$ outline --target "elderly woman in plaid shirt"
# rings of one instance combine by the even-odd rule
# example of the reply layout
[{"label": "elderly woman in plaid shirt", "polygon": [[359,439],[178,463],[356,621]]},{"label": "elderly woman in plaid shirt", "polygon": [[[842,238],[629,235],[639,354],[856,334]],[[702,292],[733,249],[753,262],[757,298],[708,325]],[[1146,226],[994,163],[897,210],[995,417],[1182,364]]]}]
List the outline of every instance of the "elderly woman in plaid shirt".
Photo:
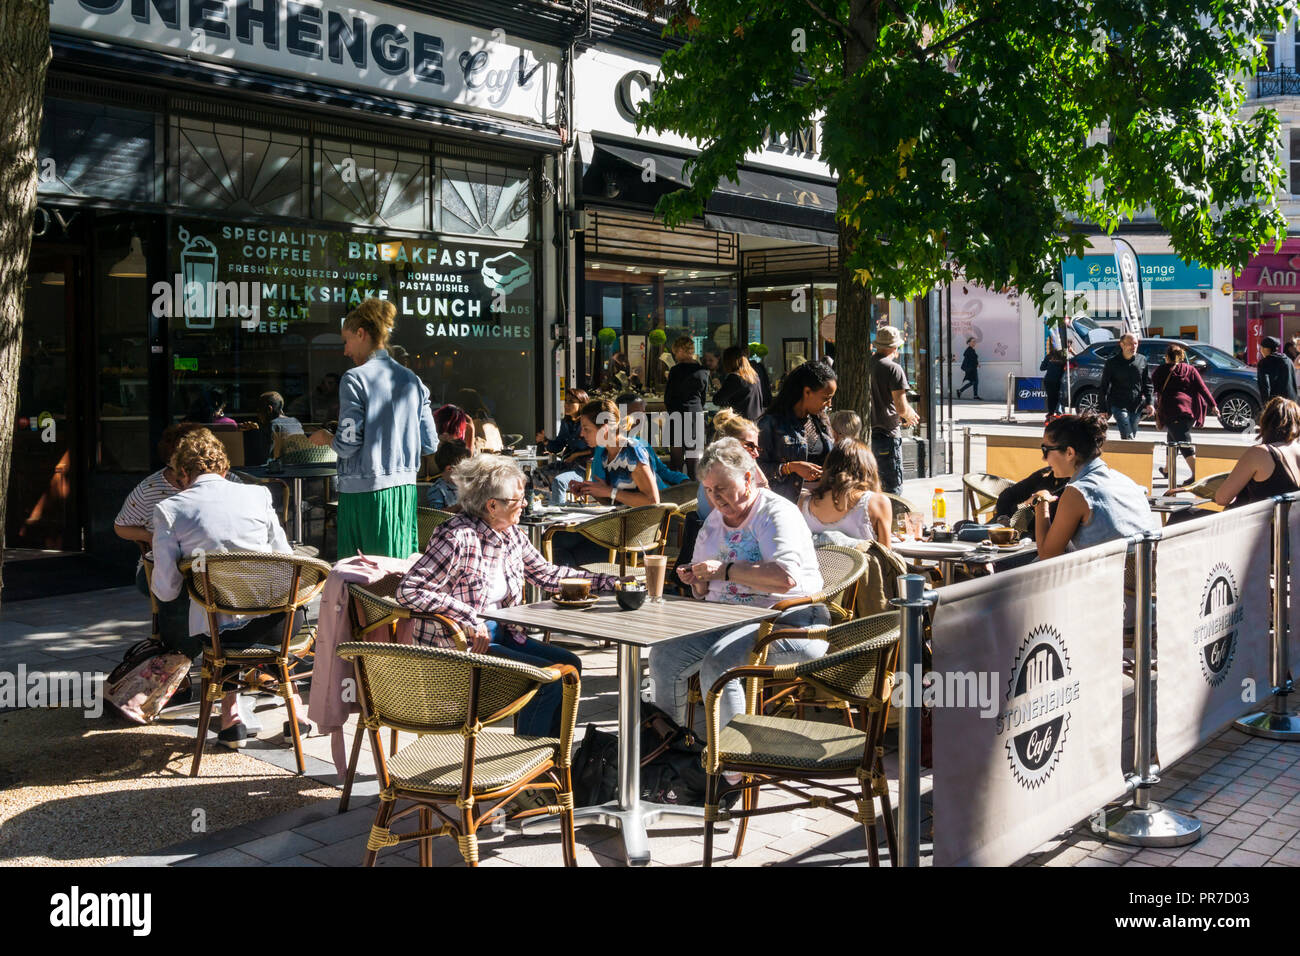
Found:
[{"label": "elderly woman in plaid shirt", "polygon": [[[471,651],[502,656],[540,667],[564,663],[580,669],[580,659],[569,651],[528,638],[521,629],[484,620],[480,615],[484,609],[519,604],[525,579],[546,591],[558,591],[561,578],[589,578],[596,589],[613,590],[617,578],[548,563],[517,525],[524,506],[525,478],[517,464],[502,456],[483,454],[460,462],[453,478],[463,512],[434,530],[423,553],[399,584],[395,600],[412,609],[440,614],[453,619],[468,637]],[[543,687],[519,715],[518,730],[523,735],[558,736],[562,688],[557,682]],[[419,643],[446,647],[452,646],[450,635],[434,622],[418,621],[415,636]]]}]

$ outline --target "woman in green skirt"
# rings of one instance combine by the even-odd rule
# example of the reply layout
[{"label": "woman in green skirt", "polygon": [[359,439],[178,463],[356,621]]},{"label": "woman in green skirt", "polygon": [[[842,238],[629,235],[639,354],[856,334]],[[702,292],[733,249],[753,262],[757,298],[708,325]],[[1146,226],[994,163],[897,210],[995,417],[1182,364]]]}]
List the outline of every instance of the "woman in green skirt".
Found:
[{"label": "woman in green skirt", "polygon": [[358,553],[405,558],[418,550],[416,480],[423,456],[436,450],[437,442],[428,389],[417,375],[392,359],[386,349],[397,311],[391,302],[369,297],[347,316],[343,324],[344,353],[356,365],[342,376],[339,385],[339,423],[333,436],[323,430],[312,435],[314,445],[330,445],[337,454],[339,499],[337,517],[338,558]]}]

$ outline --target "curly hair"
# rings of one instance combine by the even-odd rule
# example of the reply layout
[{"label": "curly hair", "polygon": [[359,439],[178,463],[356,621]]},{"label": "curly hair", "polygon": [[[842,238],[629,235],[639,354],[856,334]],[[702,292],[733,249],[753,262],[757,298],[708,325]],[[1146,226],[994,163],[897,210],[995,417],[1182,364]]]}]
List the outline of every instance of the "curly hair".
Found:
[{"label": "curly hair", "polygon": [[1270,399],[1261,413],[1258,424],[1259,439],[1262,444],[1288,443],[1300,438],[1300,404],[1280,396],[1276,396]]},{"label": "curly hair", "polygon": [[1075,450],[1080,462],[1085,463],[1099,456],[1106,439],[1107,425],[1100,415],[1093,413],[1079,414],[1065,414],[1054,419],[1045,427],[1044,436],[1049,442],[1066,446]]},{"label": "curly hair", "polygon": [[847,510],[851,505],[851,498],[860,498],[863,492],[878,492],[882,490],[876,460],[868,445],[855,438],[844,438],[828,454],[823,467],[823,480],[813,495],[814,501],[820,501],[829,493],[836,510]]},{"label": "curly hair", "polygon": [[230,462],[224,445],[208,428],[197,428],[184,434],[178,439],[170,463],[173,470],[179,474],[183,474],[191,481],[204,473],[223,474],[229,470]]}]

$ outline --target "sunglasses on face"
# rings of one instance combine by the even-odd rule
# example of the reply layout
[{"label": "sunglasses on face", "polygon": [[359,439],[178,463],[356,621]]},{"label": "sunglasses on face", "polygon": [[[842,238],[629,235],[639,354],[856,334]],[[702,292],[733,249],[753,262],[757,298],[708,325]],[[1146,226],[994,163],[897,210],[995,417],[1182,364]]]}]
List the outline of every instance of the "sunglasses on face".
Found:
[{"label": "sunglasses on face", "polygon": [[1064,446],[1041,444],[1040,447],[1043,458],[1046,458],[1047,454],[1052,451],[1063,452],[1070,446]]}]

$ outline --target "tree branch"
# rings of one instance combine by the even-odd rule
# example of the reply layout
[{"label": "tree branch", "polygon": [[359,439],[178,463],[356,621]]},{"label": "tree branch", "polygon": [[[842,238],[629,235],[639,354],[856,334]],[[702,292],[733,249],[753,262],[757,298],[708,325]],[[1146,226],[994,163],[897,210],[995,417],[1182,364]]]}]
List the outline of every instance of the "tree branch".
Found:
[{"label": "tree branch", "polygon": [[931,56],[936,52],[958,39],[964,34],[982,24],[1002,19],[998,16],[986,16],[977,18],[949,35],[941,41],[924,48],[923,53],[927,56]]}]

